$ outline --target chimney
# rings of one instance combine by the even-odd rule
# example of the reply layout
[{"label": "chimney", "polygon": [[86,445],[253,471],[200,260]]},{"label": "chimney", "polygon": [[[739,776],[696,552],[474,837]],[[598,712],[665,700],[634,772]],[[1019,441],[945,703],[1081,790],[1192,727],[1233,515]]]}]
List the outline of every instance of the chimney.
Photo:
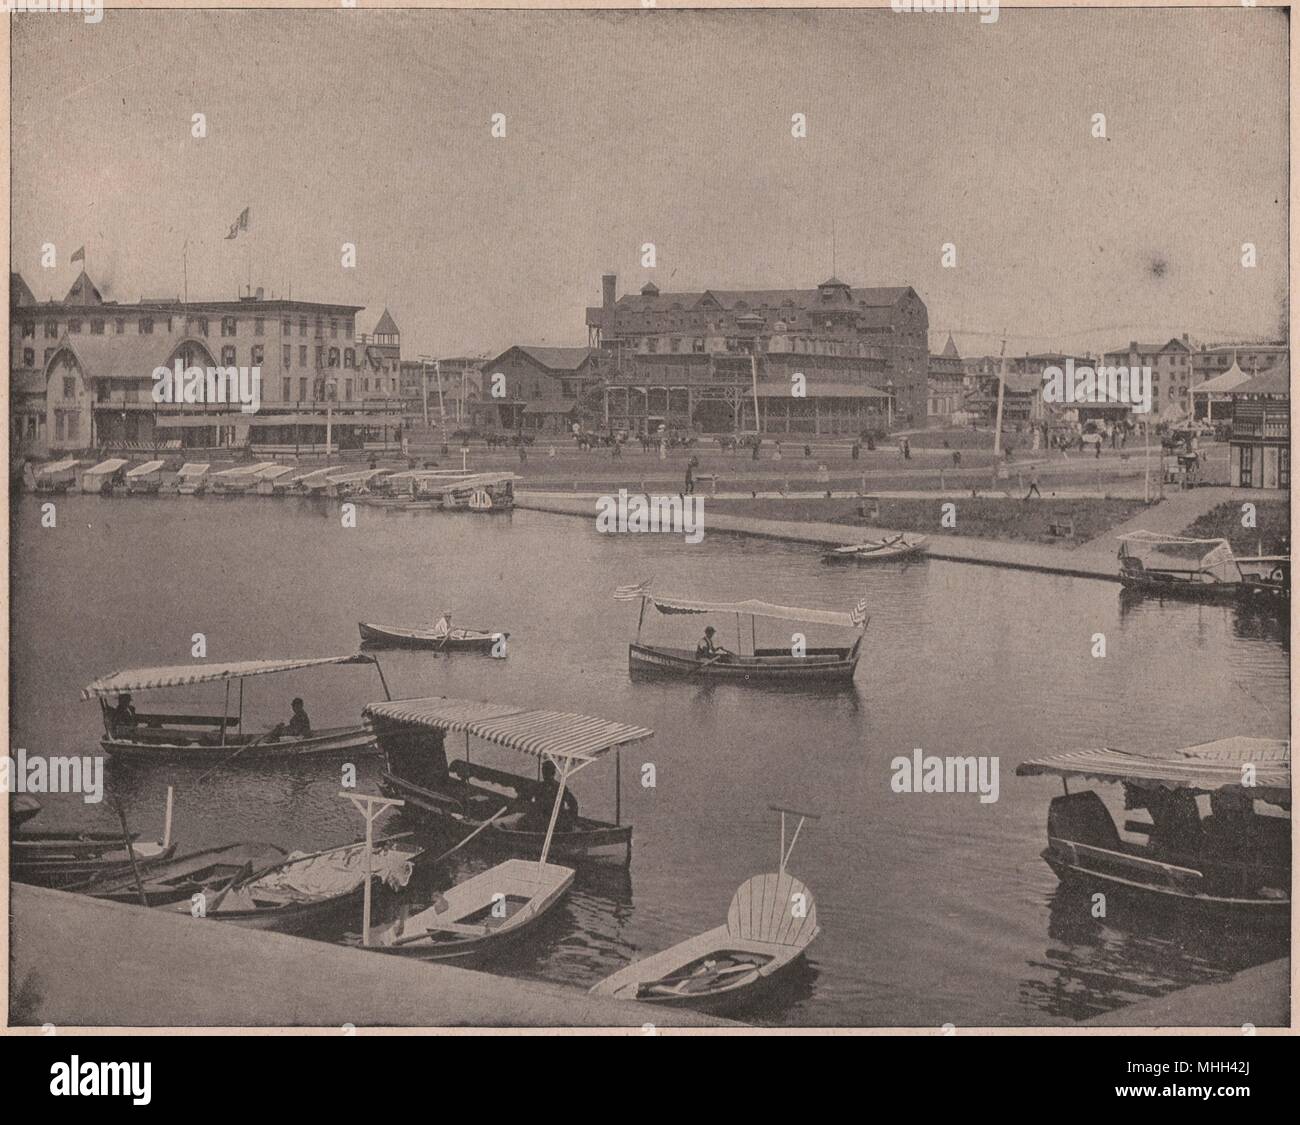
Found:
[{"label": "chimney", "polygon": [[602,305],[603,309],[607,311],[612,310],[616,300],[616,274],[611,273],[607,273],[602,276],[602,284],[603,296]]}]

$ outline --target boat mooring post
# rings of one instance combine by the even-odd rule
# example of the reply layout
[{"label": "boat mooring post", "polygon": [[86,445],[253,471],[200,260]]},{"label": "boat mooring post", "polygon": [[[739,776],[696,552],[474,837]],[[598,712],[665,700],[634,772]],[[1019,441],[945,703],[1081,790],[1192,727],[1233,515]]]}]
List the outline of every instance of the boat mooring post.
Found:
[{"label": "boat mooring post", "polygon": [[171,832],[173,815],[174,787],[169,785],[167,789],[165,812],[163,843],[164,850],[170,845]]},{"label": "boat mooring post", "polygon": [[[366,818],[365,858],[365,879],[363,897],[363,918],[362,943],[364,948],[369,946],[372,893],[373,862],[373,824],[375,819],[390,807],[399,807],[405,804],[404,800],[384,797],[380,795],[340,792],[338,796],[351,801],[354,807]],[[376,812],[375,805],[381,806]]]}]

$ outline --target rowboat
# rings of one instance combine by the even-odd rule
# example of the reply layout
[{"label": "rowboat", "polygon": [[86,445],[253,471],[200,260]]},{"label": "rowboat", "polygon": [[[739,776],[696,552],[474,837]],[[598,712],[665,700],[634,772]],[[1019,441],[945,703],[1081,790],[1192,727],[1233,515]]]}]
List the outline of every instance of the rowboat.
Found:
[{"label": "rowboat", "polygon": [[150,864],[137,883],[134,872],[101,874],[83,883],[68,886],[63,889],[114,901],[137,904],[144,895],[144,905],[157,906],[190,899],[195,893],[219,891],[250,863],[260,869],[288,856],[284,850],[271,844],[240,843],[210,848]]},{"label": "rowboat", "polygon": [[[471,736],[534,756],[556,773],[549,817],[545,820],[546,783],[541,783],[519,815],[531,836],[542,835],[537,861],[510,858],[444,891],[429,907],[413,915],[402,914],[395,923],[376,934],[375,949],[409,957],[465,963],[485,961],[529,933],[563,898],[575,878],[575,869],[548,861],[553,843],[558,842],[567,786],[572,777],[608,752],[653,736],[650,730],[581,715],[459,699],[431,698],[368,705],[364,712],[390,750],[398,748],[421,755],[425,768],[436,769],[434,746],[441,752],[442,740],[448,732],[464,731],[467,739]],[[477,832],[512,831],[513,827],[498,827],[498,818],[518,805],[498,793],[487,799],[496,811],[479,813]],[[383,786],[391,784],[390,774],[385,773]]]},{"label": "rowboat", "polygon": [[131,853],[126,848],[128,838],[116,833],[52,831],[14,833],[10,841],[10,876],[14,881],[61,889],[96,877],[130,873],[133,859],[138,870],[148,870],[152,864],[170,859],[176,848],[176,844],[142,840],[129,836]]},{"label": "rowboat", "polygon": [[[1062,882],[1135,897],[1148,902],[1285,920],[1290,916],[1291,858],[1290,831],[1291,780],[1289,743],[1271,738],[1232,737],[1171,751],[1144,754],[1108,748],[1088,749],[1029,760],[1016,769],[1017,776],[1052,775],[1061,777],[1065,793],[1052,799],[1048,811],[1048,845],[1041,856]],[[1070,777],[1122,785],[1125,810],[1147,810],[1146,820],[1125,820],[1122,835],[1109,808],[1094,789],[1069,792]],[[1196,798],[1208,794],[1209,816],[1202,816]]]},{"label": "rowboat", "polygon": [[82,475],[80,483],[80,490],[87,493],[98,494],[107,494],[111,492],[115,483],[122,479],[122,470],[128,463],[126,459],[118,458],[109,458],[86,470]]},{"label": "rowboat", "polygon": [[[544,790],[540,781],[471,760],[471,734],[535,757],[540,756],[525,736],[509,741],[511,730],[548,732],[553,729],[588,741],[586,732],[615,752],[614,813],[612,822],[581,814],[563,817],[550,837],[550,853],[571,862],[613,854],[630,863],[632,826],[621,822],[621,745],[650,737],[652,732],[592,718],[545,711],[529,711],[509,705],[438,699],[420,701],[417,709],[402,701],[367,706],[363,711],[386,762],[379,785],[386,795],[404,800],[407,811],[442,833],[464,837],[466,831],[491,826],[477,840],[490,849],[532,859],[540,857],[548,839],[543,826],[530,817],[493,821],[504,805],[508,813],[527,812]],[[447,732],[465,731],[465,757],[448,762],[445,742]],[[469,727],[470,719],[482,719],[482,727]]]},{"label": "rowboat", "polygon": [[[344,656],[195,664],[119,671],[98,679],[81,690],[82,700],[99,699],[104,728],[101,746],[112,757],[130,760],[191,763],[230,762],[251,766],[269,761],[366,753],[374,750],[373,737],[364,726],[315,729],[304,735],[290,734],[278,726],[257,734],[243,732],[243,681],[251,677],[331,665],[373,664],[387,693],[383,672],[374,656],[359,653]],[[138,713],[126,719],[108,700],[125,701],[129,707],[132,693],[210,683],[226,684],[222,714]],[[239,683],[237,713],[230,714],[230,683]]]},{"label": "rowboat", "polygon": [[161,460],[153,460],[129,469],[124,476],[128,495],[155,495],[159,492],[162,481],[162,472],[165,462]]},{"label": "rowboat", "polygon": [[[865,598],[849,613],[788,607],[755,600],[730,603],[716,603],[652,594],[647,583],[634,587],[620,587],[615,593],[616,600],[642,600],[636,640],[629,646],[629,667],[632,675],[722,680],[758,686],[850,684],[853,680],[868,619]],[[737,621],[738,649],[743,645],[738,622],[743,615],[751,620],[751,652],[731,652],[719,648],[712,652],[642,643],[641,634],[647,604],[666,615],[691,614],[735,615]],[[799,643],[782,647],[761,648],[757,645],[755,620],[759,617],[856,630],[859,634],[851,646],[808,646],[799,632]]]},{"label": "rowboat", "polygon": [[[755,876],[741,885],[730,902],[725,923],[614,973],[589,990],[594,994],[670,1007],[689,1007],[721,1014],[751,1003],[777,985],[804,955],[819,933],[815,902],[808,888],[785,870],[805,819],[818,819],[814,815],[770,805],[781,817],[780,867],[777,873]],[[785,815],[800,817],[788,850],[785,844]]]},{"label": "rowboat", "polygon": [[417,628],[358,622],[362,646],[370,647],[418,649],[442,652],[469,652],[493,654],[497,650],[504,652],[504,641],[509,637],[508,633],[449,627],[444,618],[431,627]]},{"label": "rowboat", "polygon": [[826,562],[871,562],[915,558],[926,554],[928,540],[926,536],[909,537],[901,534],[890,539],[870,540],[829,550],[822,557]]},{"label": "rowboat", "polygon": [[1198,539],[1138,531],[1119,536],[1120,582],[1125,589],[1160,596],[1166,595],[1202,601],[1271,600],[1289,604],[1289,555],[1236,557],[1229,542],[1224,538]]},{"label": "rowboat", "polygon": [[175,902],[161,909],[233,923],[250,929],[303,934],[357,909],[368,885],[367,872],[395,891],[407,885],[421,850],[393,838],[377,841],[372,850],[364,841],[305,855],[294,854],[255,871],[247,862],[241,872],[214,893],[202,892],[202,899]]}]

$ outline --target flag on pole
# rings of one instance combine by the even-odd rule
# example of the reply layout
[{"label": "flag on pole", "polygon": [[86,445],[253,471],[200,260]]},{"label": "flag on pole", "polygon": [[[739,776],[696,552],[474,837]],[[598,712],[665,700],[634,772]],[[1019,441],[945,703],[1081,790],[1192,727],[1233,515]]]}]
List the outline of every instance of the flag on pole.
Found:
[{"label": "flag on pole", "polygon": [[248,230],[249,222],[250,208],[246,207],[231,226],[229,233],[225,236],[227,240],[235,239],[240,232]]},{"label": "flag on pole", "polygon": [[864,596],[855,606],[850,615],[853,626],[860,627],[866,624],[867,617],[867,600]]},{"label": "flag on pole", "polygon": [[85,247],[83,245],[71,255],[70,262],[82,261],[84,265],[85,259]]},{"label": "flag on pole", "polygon": [[652,580],[647,580],[637,585],[626,585],[617,587],[614,593],[615,600],[636,600],[640,598],[649,596]]}]

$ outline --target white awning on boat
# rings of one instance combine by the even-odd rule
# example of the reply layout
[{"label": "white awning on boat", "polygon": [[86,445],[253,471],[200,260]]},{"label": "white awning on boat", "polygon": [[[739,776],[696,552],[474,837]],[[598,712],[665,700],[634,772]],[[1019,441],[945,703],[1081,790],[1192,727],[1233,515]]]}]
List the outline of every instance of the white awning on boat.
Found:
[{"label": "white awning on boat", "polygon": [[187,463],[181,466],[178,472],[178,476],[183,477],[200,477],[207,473],[210,467],[210,463]]},{"label": "white awning on boat", "polygon": [[233,479],[246,476],[255,476],[269,468],[275,467],[278,462],[261,462],[252,464],[236,466],[213,474],[214,479]]},{"label": "white awning on boat", "polygon": [[165,462],[161,460],[153,460],[132,468],[126,474],[127,479],[134,479],[147,476],[161,469]]},{"label": "white awning on boat", "polygon": [[259,481],[274,481],[294,471],[294,465],[276,464],[257,472],[256,476]]},{"label": "white awning on boat", "polygon": [[781,606],[753,599],[731,603],[713,603],[652,594],[649,599],[659,612],[665,614],[699,614],[712,613],[737,614],[812,623],[817,623],[847,628],[859,628],[850,614],[836,611]]},{"label": "white awning on boat", "polygon": [[372,703],[362,711],[367,718],[408,724],[446,732],[466,732],[480,738],[530,755],[584,762],[592,761],[609,750],[653,737],[652,730],[579,714],[545,710],[524,709],[513,705],[440,697]]},{"label": "white awning on boat", "polygon": [[46,475],[65,472],[74,468],[79,462],[75,459],[65,459],[36,468],[36,475]]},{"label": "white awning on boat", "polygon": [[88,476],[111,474],[116,472],[128,463],[126,459],[116,458],[112,458],[104,461],[85,471],[83,475]]},{"label": "white awning on boat", "polygon": [[[1242,788],[1272,802],[1283,796],[1289,804],[1291,770],[1289,743],[1281,740],[1237,737],[1158,754],[1142,754],[1107,748],[1089,749],[1028,760],[1015,769],[1018,776],[1042,775],[1077,776],[1108,782],[1129,782],[1140,785],[1211,792],[1228,787]],[[1243,766],[1254,766],[1254,786],[1244,786]]]},{"label": "white awning on boat", "polygon": [[122,693],[229,680],[325,665],[341,664],[374,663],[374,658],[364,654],[351,654],[344,656],[273,660],[256,660],[226,663],[197,664],[121,670],[95,680],[80,691],[82,699],[103,698]]},{"label": "white awning on boat", "polygon": [[328,478],[329,483],[335,484],[342,483],[351,483],[364,482],[389,470],[375,468],[341,473]]}]

